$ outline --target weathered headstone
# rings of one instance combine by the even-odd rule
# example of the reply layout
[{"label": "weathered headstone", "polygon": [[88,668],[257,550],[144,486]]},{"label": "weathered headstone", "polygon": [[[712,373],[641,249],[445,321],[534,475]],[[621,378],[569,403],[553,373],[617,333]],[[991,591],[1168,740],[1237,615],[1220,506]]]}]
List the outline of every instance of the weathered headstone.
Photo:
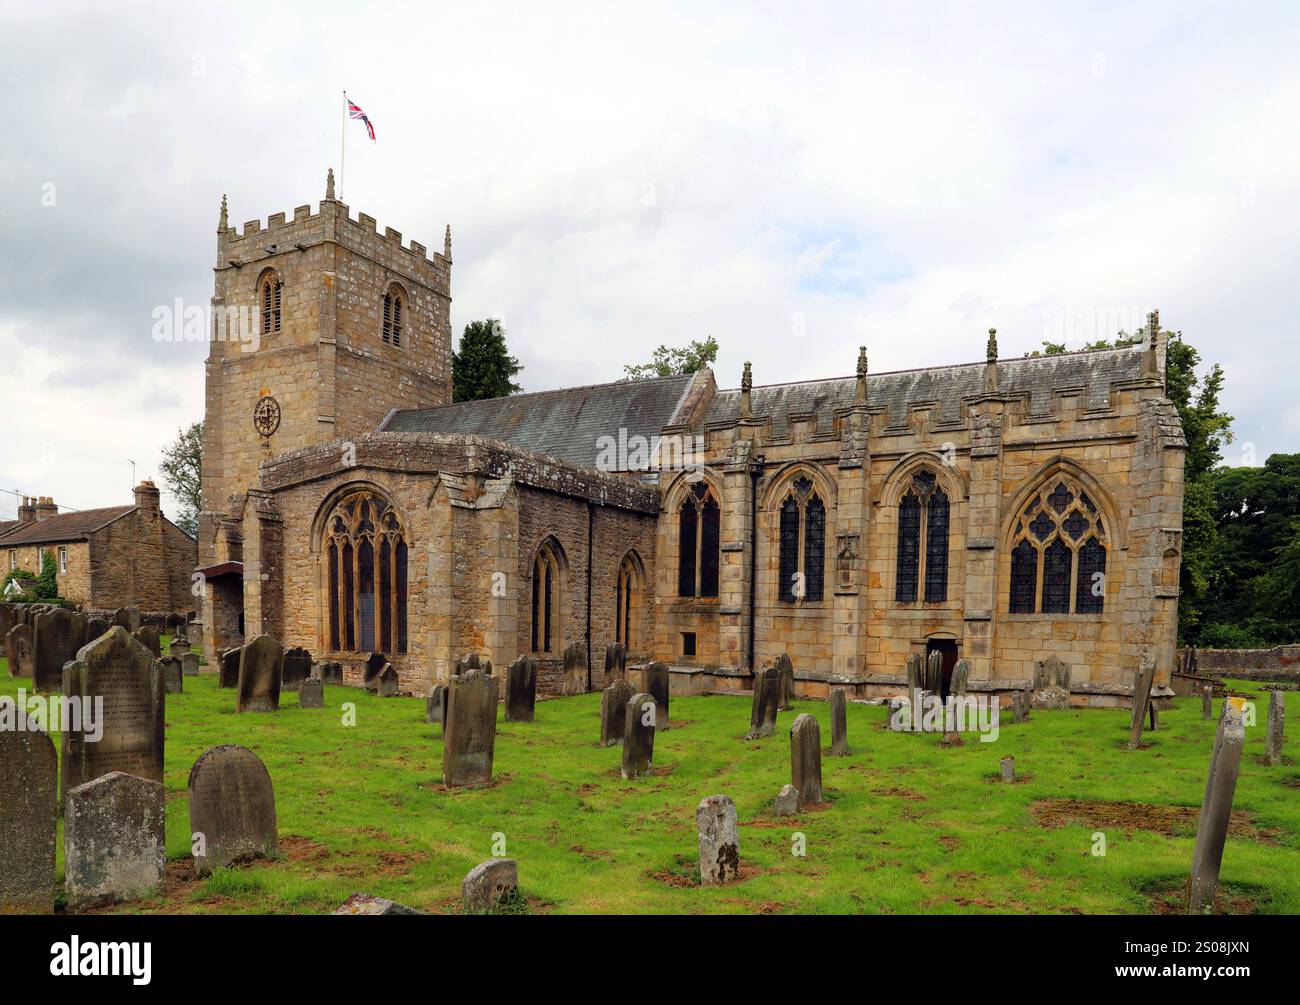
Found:
[{"label": "weathered headstone", "polygon": [[145,896],[162,882],[165,868],[165,804],[163,783],[116,770],[74,787],[65,794],[64,814],[65,886],[69,905],[75,909],[106,900],[125,901]]},{"label": "weathered headstone", "polygon": [[1187,910],[1189,914],[1200,914],[1212,909],[1225,845],[1245,737],[1242,699],[1228,698],[1225,703],[1211,757],[1206,787],[1199,818],[1187,893]]},{"label": "weathered headstone", "polygon": [[302,682],[298,691],[300,708],[322,708],[324,704],[323,697],[323,682],[318,678],[312,677]]},{"label": "weathered headstone", "polygon": [[779,676],[779,710],[785,711],[793,709],[794,691],[794,672],[791,659],[787,652],[782,652],[777,658],[774,664]]},{"label": "weathered headstone", "polygon": [[66,725],[61,735],[61,762],[62,790],[65,796],[71,789],[112,772],[122,772],[159,782],[163,779],[165,723],[165,688],[162,666],[153,660],[151,653],[117,625],[107,633],[80,650],[77,660],[68,664],[64,673],[64,696],[78,698],[82,710],[101,706],[96,722],[90,723],[85,715]]},{"label": "weathered headstone", "polygon": [[62,671],[65,664],[76,658],[78,650],[82,647],[86,630],[84,616],[65,609],[56,609],[36,616],[31,643],[35,690],[51,692],[60,690],[62,682]]},{"label": "weathered headstone", "polygon": [[1159,719],[1157,702],[1153,698],[1148,701],[1148,708],[1149,728],[1151,732],[1157,732]]},{"label": "weathered headstone", "polygon": [[446,685],[440,684],[435,684],[426,695],[425,723],[430,724],[437,724],[445,728],[446,694]]},{"label": "weathered headstone", "polygon": [[319,676],[323,684],[334,684],[340,685],[344,684],[342,664],[336,661],[325,661],[319,664]]},{"label": "weathered headstone", "polygon": [[238,688],[239,669],[242,651],[238,646],[222,652],[219,657],[219,688]]},{"label": "weathered headstone", "polygon": [[352,895],[334,911],[332,915],[377,916],[400,915],[410,916],[423,915],[421,912],[389,900],[361,893],[357,893]]},{"label": "weathered headstone", "polygon": [[198,654],[193,652],[186,652],[180,658],[183,676],[198,676],[200,673],[200,658]]},{"label": "weathered headstone", "polygon": [[186,627],[186,634],[189,642],[192,647],[200,647],[202,643],[204,624],[199,621],[190,621]]},{"label": "weathered headstone", "polygon": [[588,671],[586,646],[581,642],[573,642],[564,649],[562,675],[559,692],[563,695],[575,695],[584,693],[587,689],[587,677]]},{"label": "weathered headstone", "polygon": [[285,651],[284,655],[282,677],[282,689],[296,691],[303,681],[307,679],[311,673],[312,657],[309,651],[301,647],[294,647]]},{"label": "weathered headstone", "polygon": [[114,625],[111,621],[101,618],[88,618],[86,624],[86,629],[83,639],[83,645],[91,643],[107,632]]},{"label": "weathered headstone", "polygon": [[0,656],[7,656],[6,637],[8,633],[19,621],[16,611],[12,604],[0,602]]},{"label": "weathered headstone", "polygon": [[7,665],[11,676],[16,677],[29,678],[33,676],[32,638],[34,629],[29,625],[21,623],[11,628],[6,636]]},{"label": "weathered headstone", "polygon": [[157,658],[161,656],[161,645],[159,633],[155,628],[146,625],[139,628],[132,635]]},{"label": "weathered headstone", "polygon": [[1213,716],[1212,710],[1213,706],[1213,687],[1207,684],[1202,690],[1202,716],[1204,721],[1210,721]]},{"label": "weathered headstone", "polygon": [[[483,664],[478,654],[474,652],[470,652],[457,659],[455,673],[457,675],[464,673],[470,670],[484,669]],[[490,663],[488,671],[490,674]]]},{"label": "weathered headstone", "polygon": [[790,816],[798,813],[800,806],[799,790],[792,784],[788,783],[782,787],[775,800],[774,811],[777,816]]},{"label": "weathered headstone", "polygon": [[630,780],[650,773],[652,767],[656,716],[655,696],[648,693],[640,693],[632,696],[625,707],[624,734],[621,769],[622,778]]},{"label": "weathered headstone", "polygon": [[815,717],[807,713],[802,713],[795,718],[790,731],[790,747],[792,782],[800,795],[800,808],[822,803],[820,727]]},{"label": "weathered headstone", "polygon": [[968,691],[970,671],[970,663],[965,659],[960,659],[955,663],[949,687],[949,694],[959,697],[967,696]]},{"label": "weathered headstone", "polygon": [[201,877],[209,874],[214,868],[275,855],[277,844],[277,822],[274,790],[268,770],[255,753],[232,743],[209,748],[195,761],[188,782],[190,829],[193,836],[195,872]]},{"label": "weathered headstone", "polygon": [[926,657],[924,683],[925,681],[925,690],[929,691],[936,695],[942,695],[943,677],[942,673],[943,661],[943,654],[937,650],[929,652]]},{"label": "weathered headstone", "polygon": [[1285,702],[1285,693],[1279,690],[1272,690],[1270,694],[1268,709],[1266,740],[1266,763],[1270,765],[1280,765],[1283,759]]},{"label": "weathered headstone", "polygon": [[1007,756],[1000,759],[1000,773],[1001,781],[1008,784],[1013,783],[1015,779],[1015,760],[1014,756]]},{"label": "weathered headstone", "polygon": [[278,640],[268,635],[261,635],[246,643],[241,649],[238,680],[237,712],[272,712],[278,710],[281,683],[283,650]]},{"label": "weathered headstone", "polygon": [[1035,671],[1033,704],[1042,708],[1057,709],[1068,708],[1070,703],[1070,666],[1055,655],[1050,655],[1035,662]]},{"label": "weathered headstone", "polygon": [[906,673],[909,695],[925,690],[925,685],[922,659],[919,654],[914,653],[907,655],[906,664]]},{"label": "weathered headstone", "polygon": [[505,721],[518,722],[530,722],[534,721],[538,663],[532,656],[520,655],[507,668],[505,676]]},{"label": "weathered headstone", "polygon": [[830,752],[832,756],[843,756],[848,753],[847,740],[847,728],[846,695],[843,688],[832,688],[830,696],[831,724],[832,728],[832,740]]},{"label": "weathered headstone", "polygon": [[116,609],[113,620],[114,625],[122,627],[130,633],[134,633],[140,626],[140,614],[138,608],[124,608]]},{"label": "weathered headstone", "polygon": [[183,692],[183,671],[180,659],[172,656],[167,656],[156,661],[162,669],[165,691],[170,694]]},{"label": "weathered headstone", "polygon": [[179,657],[190,652],[191,648],[188,640],[182,636],[173,638],[168,647],[168,653],[172,656]]},{"label": "weathered headstone", "polygon": [[175,612],[166,615],[165,624],[166,633],[171,636],[176,640],[178,632],[183,634],[186,624],[186,620],[184,616]]},{"label": "weathered headstone", "polygon": [[398,695],[400,683],[399,675],[389,662],[381,671],[375,681],[375,693],[380,697],[393,697]]},{"label": "weathered headstone", "polygon": [[1139,746],[1145,717],[1150,699],[1150,693],[1154,678],[1154,666],[1149,663],[1143,663],[1136,673],[1134,681],[1132,709],[1128,747],[1133,750]]},{"label": "weathered headstone", "polygon": [[23,709],[7,699],[0,703],[0,914],[47,914],[53,910],[57,817],[57,756],[50,737],[28,720]]},{"label": "weathered headstone", "polygon": [[646,679],[647,689],[655,701],[656,729],[665,730],[670,728],[669,714],[670,688],[670,678],[667,664],[660,662],[653,662],[646,670]]},{"label": "weathered headstone", "polygon": [[1029,718],[1029,707],[1031,700],[1028,695],[1023,691],[1018,689],[1012,692],[1013,705],[1012,706],[1014,723],[1023,723]]},{"label": "weathered headstone", "polygon": [[633,694],[631,686],[625,679],[615,678],[611,685],[602,691],[600,742],[602,748],[622,744],[625,734],[625,720],[627,705]]},{"label": "weathered headstone", "polygon": [[615,678],[622,678],[626,676],[626,647],[621,644],[606,646],[605,665],[606,681]]},{"label": "weathered headstone", "polygon": [[513,859],[494,858],[479,864],[464,877],[462,884],[462,901],[465,912],[472,914],[495,913],[507,908],[517,896],[518,884],[516,863]]},{"label": "weathered headstone", "polygon": [[491,783],[492,777],[498,695],[497,681],[485,671],[480,669],[466,671],[452,678],[447,690],[447,705],[444,729],[443,784],[449,787]]},{"label": "weathered headstone", "polygon": [[725,795],[713,795],[702,800],[696,808],[696,817],[700,873],[702,885],[724,884],[739,877],[739,844],[737,810],[732,800]]},{"label": "weathered headstone", "polygon": [[373,652],[367,658],[364,669],[363,684],[366,691],[374,694],[377,690],[377,679],[388,661],[383,653]]},{"label": "weathered headstone", "polygon": [[775,731],[777,713],[781,699],[782,679],[778,667],[761,668],[755,675],[750,726],[746,739],[756,739],[772,735]]}]

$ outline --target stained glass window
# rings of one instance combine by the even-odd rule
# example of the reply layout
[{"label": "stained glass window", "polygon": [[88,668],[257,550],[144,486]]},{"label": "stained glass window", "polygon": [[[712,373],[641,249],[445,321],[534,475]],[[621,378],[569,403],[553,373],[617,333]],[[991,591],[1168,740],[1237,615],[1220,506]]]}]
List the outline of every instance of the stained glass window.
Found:
[{"label": "stained glass window", "polygon": [[325,523],[328,529],[322,546],[325,557],[329,596],[325,634],[332,651],[360,651],[405,652],[407,647],[406,611],[407,593],[407,545],[403,527],[391,505],[368,490],[354,493],[341,500]]},{"label": "stained glass window", "polygon": [[794,578],[799,566],[799,507],[792,495],[785,500],[780,513],[779,550],[779,598],[786,603],[795,601],[794,587],[795,583]]},{"label": "stained glass window", "polygon": [[1034,613],[1035,607],[1037,584],[1037,551],[1028,539],[1022,539],[1011,551],[1011,584],[1010,613]]},{"label": "stained glass window", "polygon": [[703,597],[718,597],[719,590],[720,509],[717,503],[710,494],[703,502],[701,522],[700,549],[700,586],[699,595]]},{"label": "stained glass window", "polygon": [[912,475],[909,489],[899,503],[895,600],[901,603],[911,603],[917,600],[920,583],[924,581],[924,601],[929,602],[945,602],[947,597],[948,558],[950,507],[949,497],[938,487],[938,478],[933,471],[923,468]]},{"label": "stained glass window", "polygon": [[1102,613],[1104,608],[1106,549],[1095,538],[1091,538],[1079,549],[1077,562],[1078,566],[1078,574],[1076,586],[1076,613],[1085,614]]},{"label": "stained glass window", "polygon": [[908,492],[900,502],[898,523],[896,600],[902,602],[912,602],[916,600],[917,594],[919,569],[920,501],[914,493]]},{"label": "stained glass window", "polygon": [[681,507],[679,519],[679,554],[678,571],[679,577],[678,592],[681,597],[692,597],[696,595],[696,572],[698,512],[693,499],[688,497]]},{"label": "stained glass window", "polygon": [[[1050,614],[1069,614],[1072,602],[1074,614],[1101,614],[1104,606],[1104,581],[1097,575],[1105,573],[1107,548],[1104,525],[1096,504],[1071,478],[1059,476],[1046,485],[1024,510],[1025,517],[1036,514],[1027,527],[1017,522],[1013,535],[1010,611],[1014,613],[1030,613],[1036,610]],[[1041,563],[1041,582],[1038,577]]]},{"label": "stained glass window", "polygon": [[1043,587],[1041,609],[1043,613],[1069,613],[1072,554],[1069,547],[1058,537],[1045,549],[1043,565]]},{"label": "stained glass window", "polygon": [[823,599],[823,589],[825,550],[825,516],[824,507],[820,499],[815,495],[809,501],[805,510],[806,521],[804,550],[806,599],[812,601],[819,601]]},{"label": "stained glass window", "polygon": [[947,497],[941,490],[936,490],[927,501],[927,522],[925,564],[925,601],[930,602],[941,602],[947,599],[949,504]]}]

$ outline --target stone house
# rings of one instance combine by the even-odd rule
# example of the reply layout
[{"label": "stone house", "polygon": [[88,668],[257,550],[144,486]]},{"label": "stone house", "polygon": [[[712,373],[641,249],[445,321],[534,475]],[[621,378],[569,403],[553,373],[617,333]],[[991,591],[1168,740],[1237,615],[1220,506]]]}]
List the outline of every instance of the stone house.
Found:
[{"label": "stone house", "polygon": [[0,559],[6,574],[18,568],[39,575],[45,554],[54,555],[59,596],[99,610],[134,605],[143,611],[162,612],[184,611],[194,608],[190,577],[197,557],[196,541],[161,514],[159,489],[146,479],[134,489],[135,504],[60,513],[54,501],[47,497],[25,498],[19,508],[19,518],[0,529]]},{"label": "stone house", "polygon": [[634,658],[669,662],[675,691],[746,690],[753,670],[789,651],[801,694],[824,695],[832,682],[865,697],[898,691],[908,654],[939,651],[948,670],[959,657],[971,662],[971,690],[1004,692],[1032,681],[1035,661],[1053,655],[1070,664],[1075,704],[1121,704],[1138,666],[1151,662],[1165,685],[1174,662],[1185,441],[1165,387],[1166,334],[1153,313],[1143,345],[1046,357],[1000,359],[993,331],[978,363],[871,375],[864,349],[851,376],[755,387],[747,365],[739,389],[718,389],[712,372],[525,394],[484,402],[450,403],[450,232],[439,255],[386,230],[334,199],[331,176],[324,202],[234,230],[220,218],[214,304],[231,316],[251,316],[263,338],[255,352],[239,339],[214,340],[208,364],[200,550],[208,644],[221,648],[263,631],[346,665],[355,677],[372,649],[390,656],[407,692],[445,678],[459,655],[476,650],[500,666],[526,651],[541,659],[543,687],[554,687],[566,645],[585,644],[592,688],[602,684],[605,647],[622,642]]}]

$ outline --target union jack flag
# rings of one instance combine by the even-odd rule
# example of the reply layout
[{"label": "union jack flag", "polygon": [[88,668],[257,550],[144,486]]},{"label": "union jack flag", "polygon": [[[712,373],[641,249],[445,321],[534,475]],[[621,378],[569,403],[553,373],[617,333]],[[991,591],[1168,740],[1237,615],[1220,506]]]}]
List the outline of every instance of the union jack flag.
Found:
[{"label": "union jack flag", "polygon": [[373,142],[375,139],[375,131],[368,117],[360,107],[347,98],[345,92],[345,98],[348,107],[349,117],[354,120],[359,120],[363,121],[368,131],[369,137]]}]

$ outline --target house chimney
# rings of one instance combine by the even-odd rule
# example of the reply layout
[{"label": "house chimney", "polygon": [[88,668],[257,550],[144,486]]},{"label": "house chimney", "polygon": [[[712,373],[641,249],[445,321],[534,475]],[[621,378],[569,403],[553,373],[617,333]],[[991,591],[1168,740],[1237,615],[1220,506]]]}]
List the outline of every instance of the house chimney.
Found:
[{"label": "house chimney", "polygon": [[51,497],[39,497],[35,507],[35,517],[37,521],[45,520],[50,517],[58,515],[58,507],[53,501]]},{"label": "house chimney", "polygon": [[24,524],[36,521],[36,513],[35,500],[30,497],[22,497],[22,502],[18,510],[18,518],[20,523]]},{"label": "house chimney", "polygon": [[153,481],[145,479],[141,481],[134,490],[135,506],[142,512],[150,512],[156,514],[160,512],[160,493]]}]

